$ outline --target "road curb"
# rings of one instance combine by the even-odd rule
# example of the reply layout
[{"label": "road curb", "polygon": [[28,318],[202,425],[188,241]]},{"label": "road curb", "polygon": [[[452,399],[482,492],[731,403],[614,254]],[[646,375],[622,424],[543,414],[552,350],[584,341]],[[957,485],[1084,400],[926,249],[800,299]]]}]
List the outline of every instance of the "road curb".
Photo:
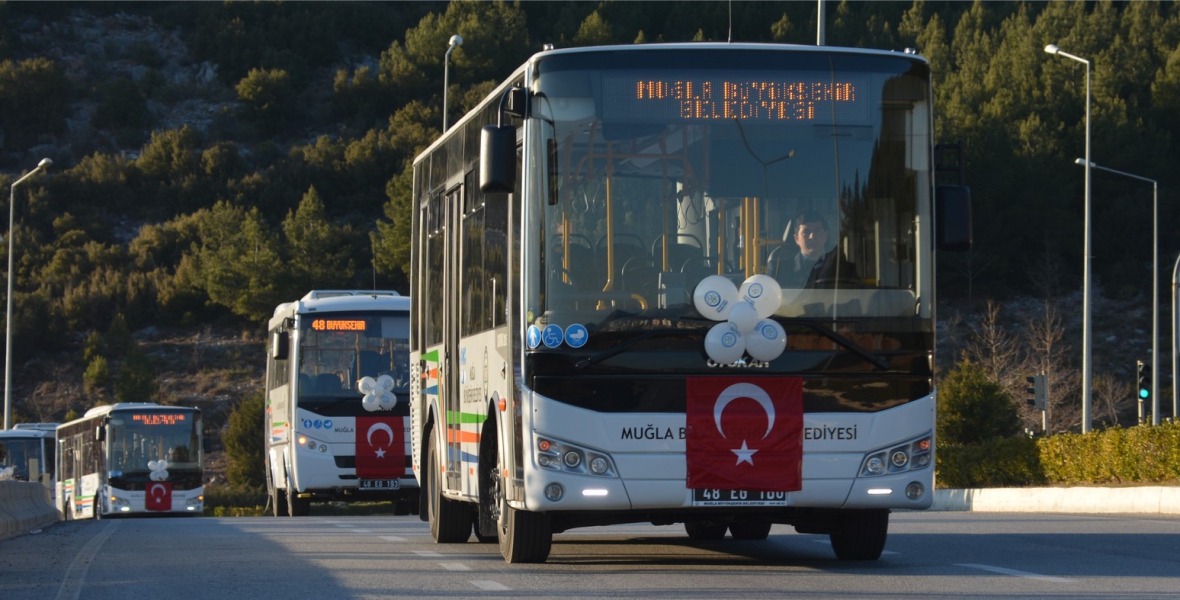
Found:
[{"label": "road curb", "polygon": [[8,539],[57,522],[60,515],[51,502],[49,490],[38,482],[9,481],[0,481],[0,540]]},{"label": "road curb", "polygon": [[1163,514],[1180,515],[1180,487],[1147,486],[1141,487],[1108,488],[1104,487],[945,489],[936,489],[933,505],[929,510],[948,511],[1039,513],[1137,514]]}]

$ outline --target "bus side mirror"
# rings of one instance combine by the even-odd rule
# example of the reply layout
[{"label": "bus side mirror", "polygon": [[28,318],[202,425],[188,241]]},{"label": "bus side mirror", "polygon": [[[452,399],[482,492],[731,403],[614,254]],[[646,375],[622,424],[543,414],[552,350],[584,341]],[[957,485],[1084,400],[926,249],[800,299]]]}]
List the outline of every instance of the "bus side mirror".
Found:
[{"label": "bus side mirror", "polygon": [[512,125],[489,125],[482,128],[480,151],[480,188],[483,193],[511,193],[515,190],[516,166],[516,128]]},{"label": "bus side mirror", "polygon": [[208,438],[202,438],[202,450],[204,454],[208,454],[212,452],[212,440]]},{"label": "bus side mirror", "polygon": [[272,358],[276,360],[287,360],[289,352],[289,337],[285,331],[276,331],[272,333],[272,341],[271,346],[272,354]]},{"label": "bus side mirror", "polygon": [[964,186],[945,185],[936,187],[935,204],[935,235],[937,248],[946,251],[969,251],[972,245],[972,217],[970,188]]},{"label": "bus side mirror", "polygon": [[105,428],[102,424],[96,427],[95,434],[95,439],[100,442],[105,440]]}]

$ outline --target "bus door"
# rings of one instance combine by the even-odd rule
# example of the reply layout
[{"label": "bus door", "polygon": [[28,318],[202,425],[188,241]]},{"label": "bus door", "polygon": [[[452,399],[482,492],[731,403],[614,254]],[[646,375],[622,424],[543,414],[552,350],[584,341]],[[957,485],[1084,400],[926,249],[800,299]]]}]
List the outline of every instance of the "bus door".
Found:
[{"label": "bus door", "polygon": [[460,287],[461,258],[460,253],[460,219],[463,207],[464,185],[461,183],[445,192],[443,211],[445,239],[443,287],[442,296],[444,308],[443,323],[443,344],[442,371],[439,375],[441,387],[439,396],[443,415],[446,450],[445,463],[445,489],[452,491],[462,490],[462,451],[460,445],[460,434],[461,388],[459,384],[459,331],[462,291]]}]

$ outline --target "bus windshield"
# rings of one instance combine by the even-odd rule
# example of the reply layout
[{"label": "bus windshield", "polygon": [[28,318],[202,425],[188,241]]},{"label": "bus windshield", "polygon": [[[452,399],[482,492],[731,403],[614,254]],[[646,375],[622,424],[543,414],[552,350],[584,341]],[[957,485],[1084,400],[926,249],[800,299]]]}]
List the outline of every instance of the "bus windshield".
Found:
[{"label": "bus windshield", "polygon": [[[0,469],[13,468],[12,477],[17,480],[30,481],[30,460],[43,461],[42,452],[42,438],[9,438],[0,438]],[[47,466],[40,462],[42,468]]]},{"label": "bus windshield", "polygon": [[156,464],[159,470],[159,461],[165,461],[163,466],[170,474],[199,473],[201,468],[200,421],[194,412],[130,411],[111,412],[108,424],[109,428],[109,474],[112,480],[120,480],[126,482],[148,482],[153,468],[148,463]]},{"label": "bus windshield", "polygon": [[408,353],[408,314],[395,315],[354,312],[333,312],[320,315],[308,314],[301,318],[299,336],[299,403],[306,408],[324,402],[347,398],[357,398],[356,414],[364,414],[359,401],[363,394],[357,385],[362,377],[378,378],[388,375],[393,381],[393,394],[409,394]]},{"label": "bus windshield", "polygon": [[646,330],[656,326],[695,330],[711,326],[694,304],[694,291],[705,277],[722,276],[738,288],[755,275],[771,277],[783,294],[774,318],[890,320],[929,314],[931,267],[918,261],[919,225],[928,221],[930,159],[929,74],[924,64],[907,59],[856,54],[794,53],[694,52],[684,50],[555,55],[538,60],[531,88],[530,143],[543,151],[530,154],[526,172],[529,258],[524,297],[531,324],[583,325],[590,331]]}]

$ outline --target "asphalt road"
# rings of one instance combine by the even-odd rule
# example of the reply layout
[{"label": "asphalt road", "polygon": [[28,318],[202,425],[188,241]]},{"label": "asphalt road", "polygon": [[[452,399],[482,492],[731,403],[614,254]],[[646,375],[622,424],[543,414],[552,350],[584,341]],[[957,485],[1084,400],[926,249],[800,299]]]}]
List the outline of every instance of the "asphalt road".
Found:
[{"label": "asphalt road", "polygon": [[835,558],[825,536],[796,534],[791,527],[775,526],[768,540],[690,543],[680,526],[631,525],[577,530],[557,535],[548,564],[512,566],[503,562],[495,544],[434,545],[425,524],[414,517],[204,518],[146,518],[60,523],[37,533],[0,542],[0,599],[184,598],[196,600],[238,598],[330,599],[404,597],[621,598],[650,597],[699,598],[947,598],[1180,598],[1180,518],[1172,517],[894,512],[885,554],[876,562],[842,562]]}]

